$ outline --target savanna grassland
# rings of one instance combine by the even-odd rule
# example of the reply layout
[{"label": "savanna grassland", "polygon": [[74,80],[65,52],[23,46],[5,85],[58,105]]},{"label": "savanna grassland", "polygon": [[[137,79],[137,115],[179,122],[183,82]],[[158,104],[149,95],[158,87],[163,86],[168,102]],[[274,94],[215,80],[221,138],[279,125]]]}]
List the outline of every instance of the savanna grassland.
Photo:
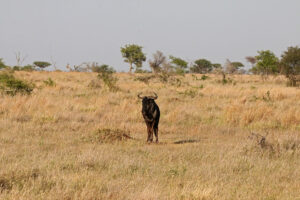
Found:
[{"label": "savanna grassland", "polygon": [[[16,77],[34,83],[36,87],[31,95],[1,96],[0,109],[0,199],[161,199],[269,199],[300,199],[300,90],[296,87],[286,87],[286,80],[283,76],[270,77],[263,81],[260,76],[248,75],[231,75],[224,85],[220,75],[211,75],[206,79],[199,75],[190,75],[165,78],[145,78],[146,74],[117,74],[119,91],[110,92],[102,82],[98,82],[96,73],[61,72],[15,72]],[[159,128],[159,144],[146,144],[146,126],[141,115],[141,102],[137,97],[137,93],[151,94],[152,90],[158,94],[157,102],[161,111],[161,118]],[[50,78],[54,83],[43,82]]]}]

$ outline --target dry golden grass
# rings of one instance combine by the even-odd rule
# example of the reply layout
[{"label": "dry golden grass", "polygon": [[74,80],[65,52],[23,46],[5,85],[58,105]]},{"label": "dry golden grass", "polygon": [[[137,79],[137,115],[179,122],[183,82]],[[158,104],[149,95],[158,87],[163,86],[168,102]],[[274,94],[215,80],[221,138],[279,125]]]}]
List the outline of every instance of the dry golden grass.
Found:
[{"label": "dry golden grass", "polygon": [[[37,87],[31,96],[1,96],[0,106],[0,199],[204,199],[300,199],[300,89],[286,87],[284,77],[271,77],[264,83],[259,76],[241,75],[231,76],[232,82],[224,85],[220,83],[221,77],[212,75],[205,81],[198,80],[193,76],[177,77],[170,83],[163,83],[158,79],[150,79],[148,84],[134,79],[139,75],[118,74],[120,91],[111,94],[104,86],[91,88],[89,83],[97,78],[95,73],[57,72],[18,72],[15,76],[35,83]],[[146,141],[146,128],[141,115],[141,103],[135,95],[139,92],[150,92],[155,91],[159,97],[157,103],[161,110],[161,118],[159,128],[160,143],[148,145]],[[258,133],[266,137],[266,144],[262,145],[254,138],[249,137],[251,132]],[[56,83],[55,87],[46,86],[43,81],[50,78]]]}]

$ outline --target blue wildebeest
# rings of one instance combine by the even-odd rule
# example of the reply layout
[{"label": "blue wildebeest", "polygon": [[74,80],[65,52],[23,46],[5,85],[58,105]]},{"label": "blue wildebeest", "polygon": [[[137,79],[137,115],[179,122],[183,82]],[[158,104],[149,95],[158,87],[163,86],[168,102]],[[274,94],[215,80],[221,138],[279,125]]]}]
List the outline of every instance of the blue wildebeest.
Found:
[{"label": "blue wildebeest", "polygon": [[153,94],[156,96],[146,96],[140,97],[141,93],[139,93],[138,96],[138,98],[142,99],[142,114],[145,122],[147,126],[147,131],[148,135],[147,142],[153,142],[153,132],[154,132],[156,139],[157,144],[158,142],[158,127],[160,116],[160,111],[158,106],[155,102],[154,99],[155,101],[158,97],[156,93]]}]

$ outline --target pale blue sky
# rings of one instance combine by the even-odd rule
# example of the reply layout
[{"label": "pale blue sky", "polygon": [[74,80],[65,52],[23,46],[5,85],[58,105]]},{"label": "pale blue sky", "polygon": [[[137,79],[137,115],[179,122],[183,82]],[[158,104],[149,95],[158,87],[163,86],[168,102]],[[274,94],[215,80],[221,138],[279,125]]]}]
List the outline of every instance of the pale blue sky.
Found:
[{"label": "pale blue sky", "polygon": [[148,58],[158,49],[168,55],[174,55],[191,61],[201,58],[207,58],[213,62],[224,63],[227,58],[233,61],[241,61],[246,64],[244,57],[256,54],[257,50],[270,49],[279,56],[288,46],[300,45],[300,0],[294,0],[163,0],[1,0],[0,7],[0,55],[8,65],[16,65],[14,52],[20,51],[24,55],[29,55],[23,64],[31,63],[36,60],[43,60],[50,61],[51,56],[57,63],[60,69],[65,69],[67,62],[72,65],[90,61],[95,61],[111,65],[119,71],[128,71],[128,65],[124,63],[120,53],[120,47],[129,43],[134,43],[143,46]]}]

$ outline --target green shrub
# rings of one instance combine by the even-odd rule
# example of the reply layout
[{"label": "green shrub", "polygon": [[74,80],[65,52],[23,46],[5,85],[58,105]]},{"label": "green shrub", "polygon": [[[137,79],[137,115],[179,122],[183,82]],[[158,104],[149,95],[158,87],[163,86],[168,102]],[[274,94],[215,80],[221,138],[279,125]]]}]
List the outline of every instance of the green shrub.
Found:
[{"label": "green shrub", "polygon": [[56,84],[51,78],[47,78],[49,79],[43,81],[46,86],[50,86],[51,87],[56,86]]},{"label": "green shrub", "polygon": [[35,67],[31,65],[27,65],[23,67],[19,66],[15,66],[11,69],[14,71],[30,71],[28,72],[33,71],[35,70]]},{"label": "green shrub", "polygon": [[16,79],[13,75],[6,73],[0,73],[0,89],[2,92],[3,93],[11,95],[16,95],[17,93],[24,94],[30,94],[33,90],[34,86],[21,80]]},{"label": "green shrub", "polygon": [[209,78],[209,76],[203,75],[201,76],[201,80],[203,80],[203,81]]},{"label": "green shrub", "polygon": [[18,66],[15,66],[11,69],[14,71],[20,71],[22,67]]},{"label": "green shrub", "polygon": [[108,65],[104,64],[100,66],[96,64],[94,64],[91,68],[92,72],[103,73],[103,72],[108,73],[114,73],[115,71],[113,68]]},{"label": "green shrub", "polygon": [[24,71],[30,71],[28,72],[33,71],[35,70],[35,67],[32,65],[28,65],[24,66],[21,70]]},{"label": "green shrub", "polygon": [[118,78],[114,77],[113,74],[116,71],[111,67],[110,67],[107,65],[102,65],[101,69],[98,72],[98,78],[103,81],[104,85],[106,85],[108,87],[109,91],[115,92],[119,90],[118,86],[116,84],[118,80]]},{"label": "green shrub", "polygon": [[3,69],[7,67],[4,62],[2,58],[0,58],[0,69]]}]

